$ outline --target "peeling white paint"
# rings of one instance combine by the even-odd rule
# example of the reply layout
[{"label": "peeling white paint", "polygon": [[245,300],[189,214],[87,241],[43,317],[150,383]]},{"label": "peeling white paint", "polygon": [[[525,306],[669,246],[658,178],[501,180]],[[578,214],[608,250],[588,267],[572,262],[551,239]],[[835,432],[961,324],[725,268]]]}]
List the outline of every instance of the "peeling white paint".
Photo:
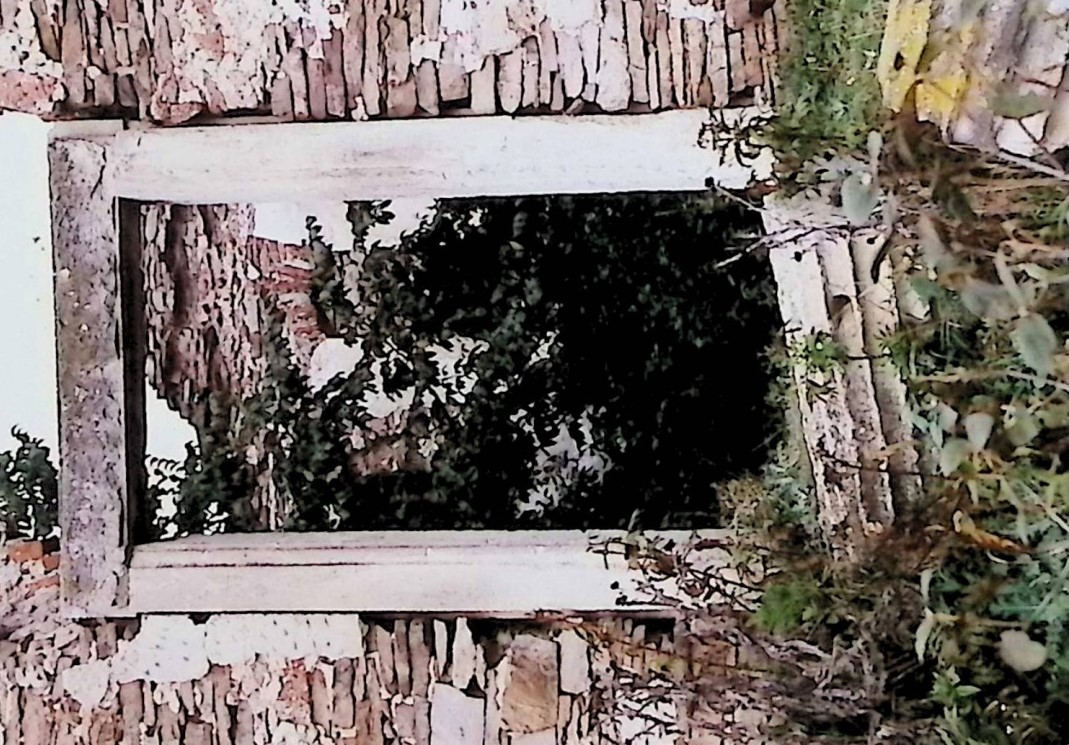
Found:
[{"label": "peeling white paint", "polygon": [[585,25],[600,22],[602,10],[600,0],[535,0],[535,5],[541,15],[549,20],[554,29],[576,35]]},{"label": "peeling white paint", "polygon": [[659,5],[662,9],[666,9],[669,16],[673,18],[688,19],[696,19],[713,24],[720,25],[724,24],[725,14],[723,10],[718,10],[716,4],[708,1],[698,4],[690,0],[671,0],[666,4],[662,1]]},{"label": "peeling white paint", "polygon": [[483,739],[484,721],[483,717],[484,703],[481,699],[470,697],[454,687],[440,683],[434,683],[431,689],[431,734],[430,745],[482,745]]},{"label": "peeling white paint", "polygon": [[[75,666],[63,672],[62,684],[67,693],[84,706],[97,707],[119,684],[139,680],[161,683],[181,683],[200,679],[207,675],[212,664],[237,668],[261,658],[276,660],[280,666],[287,660],[357,658],[365,655],[359,617],[352,614],[234,614],[212,616],[205,624],[195,624],[189,617],[176,615],[143,617],[139,634],[132,641],[119,641],[119,651],[112,657]],[[265,692],[264,701],[269,702],[278,698]]]},{"label": "peeling white paint", "polygon": [[562,693],[579,694],[590,690],[591,685],[590,646],[588,642],[574,630],[566,630],[558,637],[557,642],[560,648],[560,686]]},{"label": "peeling white paint", "polygon": [[107,661],[98,660],[88,663],[74,666],[61,673],[61,683],[63,690],[84,708],[91,709],[99,706],[107,693],[111,683],[111,667]]},{"label": "peeling white paint", "polygon": [[[443,42],[449,37],[455,41],[456,57],[443,61],[462,65],[468,73],[480,70],[487,57],[520,49],[524,40],[537,35],[539,25],[546,19],[557,32],[578,36],[583,32],[598,34],[603,11],[599,0],[487,0],[478,4],[462,0],[441,0],[440,38],[429,41]],[[434,52],[421,50],[420,55]],[[439,49],[438,56],[425,58],[440,59]]]},{"label": "peeling white paint", "polygon": [[421,61],[428,60],[436,63],[441,60],[443,46],[443,42],[440,38],[432,39],[425,35],[421,34],[413,38],[410,47],[410,52],[413,66],[418,66]]},{"label": "peeling white paint", "polygon": [[[207,11],[197,3],[181,0],[171,0],[170,7],[166,4],[160,9],[173,17],[172,25],[183,28],[183,33],[172,40],[173,69],[178,103],[225,103],[227,108],[254,108],[260,104],[263,86],[260,82],[261,70],[275,68],[272,35],[265,33],[268,26],[281,21],[283,17],[275,5],[268,3],[247,3],[242,0],[215,0]],[[215,49],[203,42],[207,39],[216,39],[224,49]],[[157,97],[163,92],[161,85],[156,92]]]},{"label": "peeling white paint", "polygon": [[460,686],[466,686],[475,672],[476,666],[477,650],[474,644],[473,638],[466,619],[460,618],[457,622],[452,651],[452,663],[451,678],[453,682]]},{"label": "peeling white paint", "polygon": [[120,642],[118,654],[108,660],[113,680],[117,683],[121,683],[142,679],[158,682],[179,682],[201,678],[208,673],[210,666],[206,652],[204,627],[195,625],[191,619],[181,616],[150,616],[143,619],[139,633],[133,641]]}]

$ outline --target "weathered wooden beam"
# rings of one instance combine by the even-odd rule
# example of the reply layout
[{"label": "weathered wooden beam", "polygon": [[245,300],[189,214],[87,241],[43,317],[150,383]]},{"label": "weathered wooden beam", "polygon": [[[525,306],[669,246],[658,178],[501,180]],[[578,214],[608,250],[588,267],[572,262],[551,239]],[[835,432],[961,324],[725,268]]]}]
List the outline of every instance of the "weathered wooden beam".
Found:
[{"label": "weathered wooden beam", "polygon": [[[496,618],[527,618],[542,612],[610,612],[620,609],[619,598],[627,596],[629,611],[673,615],[679,608],[643,591],[643,571],[631,567],[621,552],[605,554],[604,547],[619,546],[624,534],[617,532],[590,534],[577,531],[391,531],[383,532],[288,534],[259,533],[192,537],[135,547],[130,570],[130,609],[138,613],[205,612],[338,612],[467,613]],[[722,550],[712,548],[694,552],[709,567],[720,567],[728,578],[738,578]],[[655,533],[658,538],[686,546],[695,534],[680,531]],[[727,540],[727,532],[702,530],[701,537]]]},{"label": "weathered wooden beam", "polygon": [[[306,199],[377,199],[398,197],[464,197],[493,195],[703,190],[709,177],[729,187],[744,187],[750,180],[748,169],[699,144],[699,134],[709,117],[706,111],[690,110],[626,117],[488,117],[477,124],[458,118],[323,124],[316,123],[142,130],[118,133],[114,141],[115,188],[120,197],[181,203],[217,203],[284,202],[298,192]],[[621,153],[643,154],[641,158],[621,158]]]},{"label": "weathered wooden beam", "polygon": [[60,523],[63,536],[62,589],[68,612],[76,616],[107,616],[126,599],[126,549],[130,537],[128,504],[133,470],[129,463],[129,444],[139,436],[126,425],[132,390],[127,376],[133,372],[137,362],[127,358],[128,344],[123,332],[122,297],[121,266],[118,219],[105,139],[52,140],[49,151],[54,257],[60,439]]},{"label": "weathered wooden beam", "polygon": [[[827,541],[835,553],[847,558],[862,556],[869,540],[883,532],[891,523],[894,515],[888,474],[880,461],[879,451],[886,449],[870,367],[864,357],[863,324],[844,224],[802,199],[787,202],[771,201],[763,212],[766,230],[774,243],[770,254],[789,351],[802,421],[803,434],[815,481],[818,518]],[[851,358],[841,367],[812,365],[805,355],[808,344],[840,344]]]}]

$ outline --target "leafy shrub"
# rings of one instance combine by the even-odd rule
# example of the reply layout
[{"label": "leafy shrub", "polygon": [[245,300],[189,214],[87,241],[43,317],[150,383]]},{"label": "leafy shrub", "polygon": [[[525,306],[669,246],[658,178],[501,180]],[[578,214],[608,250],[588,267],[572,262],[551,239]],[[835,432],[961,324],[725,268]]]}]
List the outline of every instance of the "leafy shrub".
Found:
[{"label": "leafy shrub", "polygon": [[38,539],[52,537],[57,529],[58,519],[58,501],[57,470],[51,461],[50,451],[42,441],[16,429],[12,433],[18,442],[17,448],[13,451],[0,452],[0,524],[2,528],[1,539],[19,538]]},{"label": "leafy shrub", "polygon": [[[351,372],[314,391],[296,366],[278,329],[267,330],[270,372],[265,386],[225,421],[241,423],[234,432],[203,433],[194,470],[203,481],[178,491],[180,531],[199,532],[213,509],[223,530],[243,529],[236,505],[259,477],[242,465],[250,446],[271,464],[271,486],[293,507],[289,528],[622,527],[716,524],[716,482],[760,467],[779,418],[762,401],[771,377],[763,355],[778,326],[768,267],[762,257],[742,250],[756,224],[754,215],[706,195],[663,194],[442,201],[436,212],[396,247],[368,246],[354,258],[334,257],[313,222],[309,237],[319,259],[315,300],[332,334],[360,343],[365,355]],[[365,405],[368,392],[394,394],[413,389],[416,402],[397,438],[411,445],[432,437],[436,448],[427,465],[367,476],[354,472],[352,432],[367,432],[373,418]],[[536,454],[556,438],[562,427],[614,465],[603,475],[588,472],[560,485],[567,493],[540,511],[517,512],[516,507],[533,489]],[[459,363],[456,377],[436,362],[432,349],[463,337],[478,348]],[[380,223],[391,219],[387,204],[357,205],[351,210]],[[355,287],[341,281],[348,260],[361,262]],[[584,417],[591,425],[587,435],[574,431]]]}]

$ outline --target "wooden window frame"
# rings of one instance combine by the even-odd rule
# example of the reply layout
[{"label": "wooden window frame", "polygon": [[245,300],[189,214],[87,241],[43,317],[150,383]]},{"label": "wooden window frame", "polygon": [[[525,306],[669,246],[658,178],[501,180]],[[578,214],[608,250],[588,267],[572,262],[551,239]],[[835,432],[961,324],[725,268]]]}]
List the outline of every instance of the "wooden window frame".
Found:
[{"label": "wooden window frame", "polygon": [[[702,190],[712,181],[739,188],[752,180],[753,168],[699,142],[709,112],[680,110],[648,115],[453,119],[301,124],[261,124],[134,130],[112,122],[71,122],[55,126],[50,145],[60,430],[60,521],[63,538],[61,579],[66,614],[76,617],[103,617],[165,612],[423,612],[479,614],[503,617],[620,611],[619,597],[643,582],[624,557],[590,550],[622,537],[620,533],[567,531],[465,531],[201,536],[142,546],[132,545],[138,501],[144,486],[144,321],[137,202],[210,203],[284,202],[290,199],[365,200],[401,197],[466,197],[535,194]],[[661,612],[666,606],[653,600],[627,610]]]}]

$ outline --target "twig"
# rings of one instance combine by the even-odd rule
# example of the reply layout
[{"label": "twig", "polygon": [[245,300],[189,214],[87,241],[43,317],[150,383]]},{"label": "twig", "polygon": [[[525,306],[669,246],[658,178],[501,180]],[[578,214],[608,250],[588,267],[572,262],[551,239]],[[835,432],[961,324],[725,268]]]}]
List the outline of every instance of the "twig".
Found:
[{"label": "twig", "polygon": [[1035,160],[988,148],[974,148],[957,145],[950,145],[951,149],[961,152],[973,151],[1031,171],[1051,177],[1063,183],[1069,184],[1069,174],[1064,169],[1060,169],[1037,162]]},{"label": "twig", "polygon": [[1038,387],[1051,386],[1058,390],[1069,392],[1069,384],[1050,378],[1046,378],[1014,370],[985,370],[973,371],[960,370],[950,373],[913,376],[910,381],[920,383],[955,383],[994,379],[1006,377],[1032,383]]}]

